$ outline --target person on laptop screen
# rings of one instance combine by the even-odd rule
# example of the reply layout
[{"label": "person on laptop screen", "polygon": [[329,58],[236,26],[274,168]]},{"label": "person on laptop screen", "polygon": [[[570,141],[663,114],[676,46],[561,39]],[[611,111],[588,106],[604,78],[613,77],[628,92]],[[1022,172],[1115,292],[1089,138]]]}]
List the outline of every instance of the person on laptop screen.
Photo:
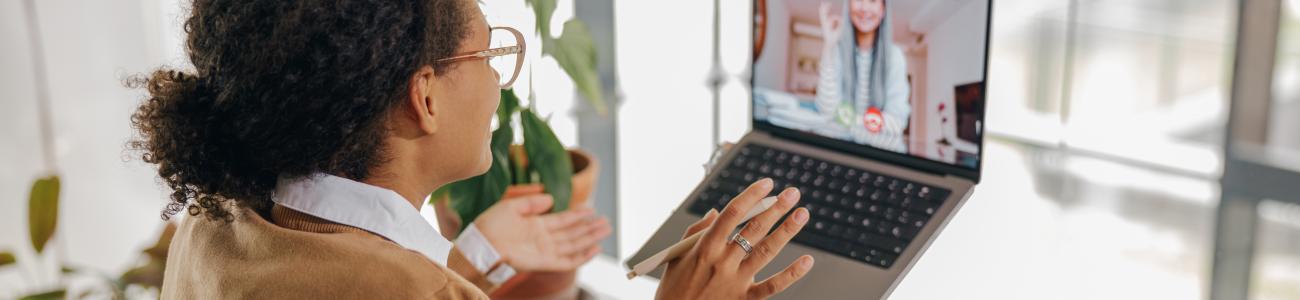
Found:
[{"label": "person on laptop screen", "polygon": [[908,153],[904,135],[911,111],[910,88],[907,78],[907,62],[902,50],[893,43],[885,0],[849,0],[846,5],[834,5],[845,1],[822,0],[817,7],[818,28],[814,29],[799,24],[795,26],[795,43],[820,47],[820,62],[812,62],[805,58],[800,58],[791,83],[796,94],[814,94],[814,101],[789,102],[787,98],[768,99],[770,122],[827,136],[901,153]]},{"label": "person on laptop screen", "polygon": [[901,153],[907,152],[902,135],[908,124],[908,117],[911,109],[909,101],[910,88],[906,80],[906,61],[902,51],[891,41],[884,0],[849,0],[848,9],[838,14],[832,11],[831,1],[824,1],[819,5],[821,31],[823,38],[823,58],[820,64],[820,79],[817,86],[816,103],[817,112],[827,120],[827,126],[821,127],[835,132],[827,135],[844,135],[857,142]]},{"label": "person on laptop screen", "polygon": [[983,109],[987,2],[973,1],[946,3],[935,0],[768,0],[756,9],[755,46],[752,78],[753,116],[758,123],[909,156],[972,169],[978,166]]}]

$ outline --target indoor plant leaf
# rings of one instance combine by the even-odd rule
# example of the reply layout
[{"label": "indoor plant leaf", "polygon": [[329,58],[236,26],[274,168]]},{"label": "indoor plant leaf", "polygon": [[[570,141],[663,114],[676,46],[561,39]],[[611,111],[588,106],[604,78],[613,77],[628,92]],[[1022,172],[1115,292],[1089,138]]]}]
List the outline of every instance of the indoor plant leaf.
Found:
[{"label": "indoor plant leaf", "polygon": [[123,273],[120,277],[120,281],[125,284],[136,285],[148,287],[161,287],[165,271],[165,264],[163,261],[150,259],[146,264],[131,269]]},{"label": "indoor plant leaf", "polygon": [[438,201],[442,201],[444,199],[448,198],[452,184],[447,184],[432,192],[429,198],[429,203],[432,204]]},{"label": "indoor plant leaf", "polygon": [[58,290],[48,291],[24,296],[18,299],[25,300],[34,300],[57,299],[65,299],[66,295],[66,289],[60,289]]},{"label": "indoor plant leaf", "polygon": [[7,252],[0,252],[0,266],[4,266],[6,265],[13,264],[16,262],[16,258],[14,254],[6,251]]},{"label": "indoor plant leaf", "polygon": [[[501,94],[499,107],[497,112],[499,127],[508,127],[513,126],[513,116],[518,110],[520,106],[520,101],[517,95],[512,89],[502,89]],[[524,168],[526,160],[522,158],[522,153],[515,153],[509,150],[509,145],[505,145],[505,152],[508,158],[508,163],[507,165],[510,169],[510,184],[524,184],[529,183],[527,179],[527,173]]]},{"label": "indoor plant leaf", "polygon": [[549,24],[557,5],[555,0],[527,0],[526,3],[534,9],[537,32],[541,34],[544,38],[549,38],[550,35]]},{"label": "indoor plant leaf", "polygon": [[607,112],[604,104],[602,87],[597,69],[597,54],[594,43],[586,25],[581,21],[574,19],[564,23],[563,31],[559,37],[553,40],[543,35],[543,53],[551,55],[557,63],[574,81],[575,85],[579,91],[602,116]]},{"label": "indoor plant leaf", "polygon": [[553,197],[552,213],[566,210],[571,199],[573,169],[569,154],[548,125],[530,110],[525,109],[520,112],[521,122],[523,129],[525,151],[531,169],[537,171],[545,191]]},{"label": "indoor plant leaf", "polygon": [[502,89],[500,92],[500,103],[497,110],[498,124],[502,127],[506,127],[510,126],[513,114],[516,112],[519,107],[519,99],[512,89]]},{"label": "indoor plant leaf", "polygon": [[38,179],[33,185],[29,196],[28,211],[29,233],[32,245],[39,254],[43,251],[47,243],[53,237],[57,223],[60,182],[57,175]]},{"label": "indoor plant leaf", "polygon": [[142,251],[153,260],[165,262],[169,251],[169,247],[177,229],[177,226],[175,222],[166,222],[163,229],[154,245]]}]

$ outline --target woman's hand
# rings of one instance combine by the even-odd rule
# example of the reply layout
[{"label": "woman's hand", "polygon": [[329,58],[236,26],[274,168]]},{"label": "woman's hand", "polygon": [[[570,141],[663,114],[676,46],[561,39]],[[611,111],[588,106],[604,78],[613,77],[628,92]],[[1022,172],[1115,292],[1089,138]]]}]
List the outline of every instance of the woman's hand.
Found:
[{"label": "woman's hand", "polygon": [[774,258],[795,234],[799,232],[810,216],[805,208],[799,208],[775,231],[767,235],[772,226],[797,203],[800,195],[796,189],[791,188],[782,192],[777,203],[751,220],[739,234],[752,244],[752,251],[747,253],[731,238],[733,230],[740,222],[744,215],[773,189],[771,179],[763,179],[751,185],[740,195],[734,198],[720,214],[712,211],[688,229],[684,236],[689,236],[701,230],[706,232],[697,245],[681,257],[669,263],[657,293],[658,299],[764,299],[782,291],[801,278],[812,268],[813,260],[811,256],[804,255],[782,271],[761,282],[755,282],[755,275]]},{"label": "woman's hand", "polygon": [[575,269],[591,259],[600,251],[599,242],[611,233],[611,229],[606,218],[595,216],[592,208],[585,206],[574,207],[567,211],[553,214],[545,214],[552,207],[552,198],[548,195],[537,195],[516,199],[504,199],[491,207],[477,218],[473,223],[508,265],[519,271],[562,271]]},{"label": "woman's hand", "polygon": [[841,31],[843,28],[843,22],[842,18],[831,10],[831,3],[825,0],[820,4],[819,11],[820,23],[824,45],[831,46],[836,44],[841,36]]}]

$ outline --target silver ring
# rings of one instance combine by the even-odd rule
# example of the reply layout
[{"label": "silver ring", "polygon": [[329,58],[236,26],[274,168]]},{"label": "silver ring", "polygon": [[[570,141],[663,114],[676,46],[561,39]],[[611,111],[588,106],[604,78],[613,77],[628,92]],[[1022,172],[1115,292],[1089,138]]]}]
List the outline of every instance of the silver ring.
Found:
[{"label": "silver ring", "polygon": [[752,246],[749,241],[742,236],[738,232],[732,235],[731,240],[740,246],[742,250],[744,250],[748,255],[752,250]]}]

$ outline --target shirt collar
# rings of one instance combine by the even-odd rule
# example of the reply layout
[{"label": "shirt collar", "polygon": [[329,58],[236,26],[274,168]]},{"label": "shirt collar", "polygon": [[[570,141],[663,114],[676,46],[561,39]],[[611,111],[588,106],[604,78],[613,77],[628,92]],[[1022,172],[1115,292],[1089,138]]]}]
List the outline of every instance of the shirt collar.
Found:
[{"label": "shirt collar", "polygon": [[297,178],[279,178],[272,200],[282,206],[332,222],[365,230],[389,240],[403,247],[420,253],[436,263],[446,266],[452,243],[440,235],[420,214],[418,209],[394,191],[332,175],[320,173]]}]

